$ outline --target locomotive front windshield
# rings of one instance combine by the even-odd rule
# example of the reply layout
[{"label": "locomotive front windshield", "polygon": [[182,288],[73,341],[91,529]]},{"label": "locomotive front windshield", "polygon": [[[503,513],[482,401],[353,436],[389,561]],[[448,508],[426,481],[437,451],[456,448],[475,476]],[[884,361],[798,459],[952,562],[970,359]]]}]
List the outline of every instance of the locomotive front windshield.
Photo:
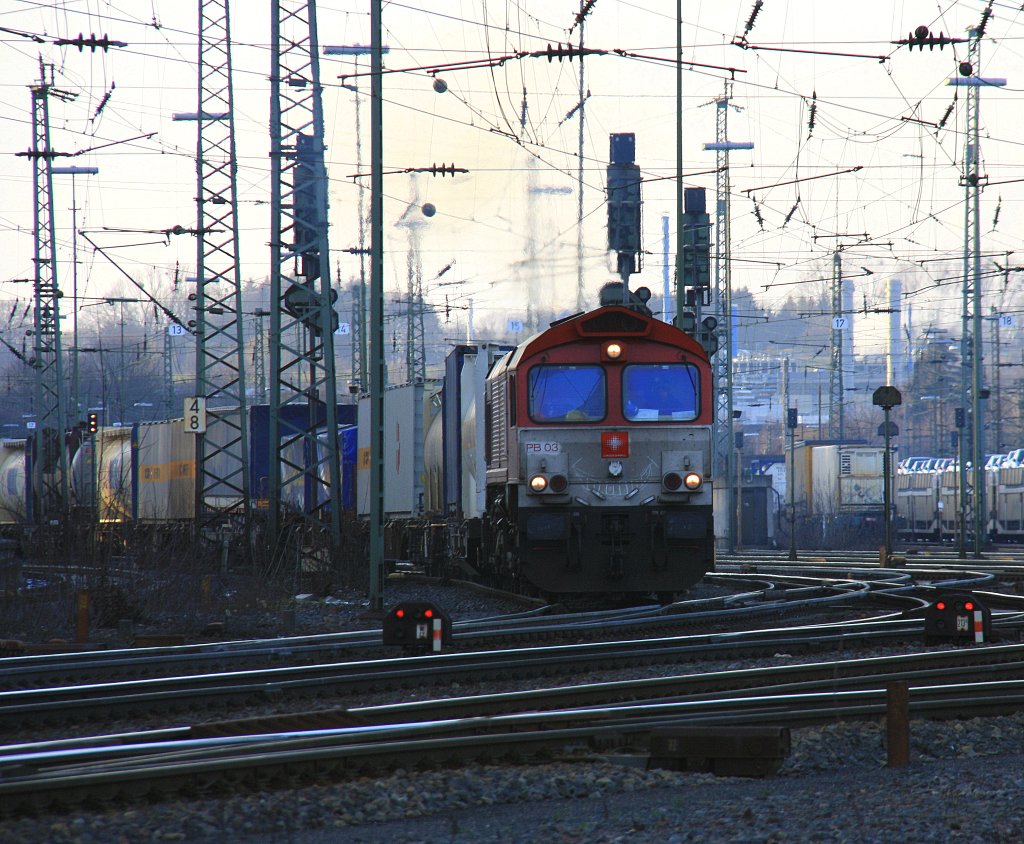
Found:
[{"label": "locomotive front windshield", "polygon": [[652,364],[637,364],[624,367],[622,384],[623,414],[628,421],[689,421],[697,418],[699,411],[700,374],[698,368],[691,364],[656,365]]},{"label": "locomotive front windshield", "polygon": [[528,379],[529,401],[529,414],[532,421],[545,423],[556,422],[592,422],[602,420],[606,414],[606,381],[604,369],[598,366],[579,365],[539,365],[530,369]]}]

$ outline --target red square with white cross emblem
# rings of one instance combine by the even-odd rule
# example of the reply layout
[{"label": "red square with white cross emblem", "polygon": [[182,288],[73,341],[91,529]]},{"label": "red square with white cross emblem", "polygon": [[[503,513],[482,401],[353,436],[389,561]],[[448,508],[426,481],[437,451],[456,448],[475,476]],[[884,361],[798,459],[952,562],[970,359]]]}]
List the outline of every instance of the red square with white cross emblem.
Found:
[{"label": "red square with white cross emblem", "polygon": [[606,459],[621,458],[629,458],[629,437],[628,432],[618,431],[601,432],[601,456]]}]

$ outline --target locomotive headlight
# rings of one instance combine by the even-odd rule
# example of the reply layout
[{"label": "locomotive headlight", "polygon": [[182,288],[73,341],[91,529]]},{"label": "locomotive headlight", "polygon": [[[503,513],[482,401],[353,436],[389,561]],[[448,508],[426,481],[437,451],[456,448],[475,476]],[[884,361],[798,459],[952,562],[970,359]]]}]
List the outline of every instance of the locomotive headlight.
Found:
[{"label": "locomotive headlight", "polygon": [[536,493],[544,492],[548,485],[547,477],[538,474],[533,476],[529,480],[529,484],[532,491]]},{"label": "locomotive headlight", "polygon": [[567,476],[560,474],[556,474],[551,477],[550,482],[550,491],[557,494],[562,493],[567,489],[568,483]]},{"label": "locomotive headlight", "polygon": [[682,477],[676,472],[668,472],[663,477],[663,484],[666,490],[673,492],[679,490],[682,485],[683,481]]},{"label": "locomotive headlight", "polygon": [[700,474],[693,472],[689,472],[685,477],[683,482],[688,491],[696,491],[702,486],[703,480]]},{"label": "locomotive headlight", "polygon": [[607,341],[602,344],[601,349],[601,360],[608,362],[624,362],[627,358],[626,347],[621,341]]}]

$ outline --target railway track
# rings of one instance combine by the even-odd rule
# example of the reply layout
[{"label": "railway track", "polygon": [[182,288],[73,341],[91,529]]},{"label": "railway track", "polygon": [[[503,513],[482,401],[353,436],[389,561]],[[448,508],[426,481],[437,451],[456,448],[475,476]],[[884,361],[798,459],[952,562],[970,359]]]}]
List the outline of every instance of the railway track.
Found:
[{"label": "railway track", "polygon": [[[798,726],[832,721],[879,718],[885,710],[887,685],[898,680],[909,684],[914,717],[946,717],[1013,712],[1024,706],[1024,645],[1008,644],[889,657],[811,661],[796,664],[567,685],[565,680],[582,672],[725,659],[745,659],[911,641],[923,635],[923,608],[936,584],[973,589],[993,605],[995,634],[1007,641],[1019,639],[1024,620],[1024,598],[979,589],[996,585],[996,575],[987,571],[934,568],[934,578],[843,561],[809,561],[793,566],[747,559],[740,570],[715,574],[727,595],[669,606],[557,615],[545,609],[456,625],[459,653],[381,659],[378,631],[206,646],[50,656],[0,661],[0,673],[26,669],[13,683],[31,686],[0,691],[0,728],[16,730],[47,724],[151,715],[155,712],[230,711],[257,703],[275,714],[140,732],[0,746],[0,811],[9,812],[227,788],[248,789],[422,765],[598,755],[622,751],[648,753],[652,736],[660,730],[699,726],[730,729],[745,725]],[[141,660],[167,671],[196,659],[210,667],[248,659],[291,660],[293,654],[312,663],[73,685],[47,685],[46,677],[122,672],[130,676]],[[295,712],[300,704],[336,696],[355,701],[368,690],[437,688],[437,699]],[[456,684],[533,681],[557,677],[550,688],[443,697]],[[318,654],[340,652],[367,658],[317,662]],[[743,630],[736,627],[778,617],[788,624]],[[543,645],[498,648],[506,640]],[[695,623],[703,630],[728,626],[720,632],[685,632]]]},{"label": "railway track", "polygon": [[[516,614],[454,623],[453,646],[460,650],[481,649],[511,643],[582,641],[619,636],[669,634],[692,626],[732,625],[774,615],[795,615],[853,602],[893,601],[885,595],[908,584],[906,575],[869,573],[871,581],[796,573],[777,573],[770,578],[728,573],[707,579],[725,593],[713,598],[682,601],[668,607],[654,605],[575,613],[561,612],[558,607],[543,606]],[[58,653],[0,659],[0,691],[167,676],[333,662],[382,649],[381,632],[377,629],[279,638],[160,647]],[[901,603],[904,608],[922,605],[911,598]]]},{"label": "railway track", "polygon": [[[583,672],[718,659],[746,659],[914,640],[923,634],[922,610],[935,587],[971,589],[995,606],[994,629],[1005,640],[1019,639],[1024,620],[1024,598],[985,591],[1001,578],[993,571],[928,564],[914,570],[883,568],[849,556],[784,563],[775,557],[743,555],[722,561],[711,581],[726,594],[672,605],[558,614],[547,608],[456,624],[457,652],[425,657],[381,658],[380,634],[373,631],[150,649],[76,653],[0,660],[8,690],[0,692],[0,728],[12,731],[48,724],[151,716],[160,712],[236,711],[239,706],[290,711],[311,700],[336,697],[352,700],[369,690],[445,688],[482,682],[518,683],[552,676],[559,687],[342,708],[247,718],[96,738],[88,737],[0,747],[0,803],[5,811],[173,793],[234,783],[244,787],[419,764],[533,758],[584,748],[590,755],[625,746],[647,749],[653,731],[682,726],[799,725],[824,721],[878,717],[885,709],[885,686],[899,679],[911,685],[912,713],[926,718],[1013,711],[1024,705],[1024,646],[1013,644],[885,658],[839,660],[565,686],[563,679]],[[785,619],[786,625],[737,630],[768,618]],[[176,669],[198,667],[206,673],[177,673]],[[819,612],[829,621],[806,622]],[[874,615],[854,619],[851,610]]]},{"label": "railway track", "polygon": [[[96,683],[17,689],[0,692],[0,729],[24,729],[38,725],[219,708],[351,694],[368,689],[416,688],[482,680],[519,680],[581,671],[726,658],[748,658],[785,651],[796,652],[920,638],[923,634],[923,617],[890,613],[871,618],[788,627],[667,636],[450,653],[431,656],[357,660]],[[820,588],[801,587],[796,602],[802,607],[848,599],[851,594],[870,595],[866,585],[847,580],[838,594],[820,595]],[[993,626],[1004,635],[1018,636],[1024,613],[1009,611],[997,614]],[[586,620],[573,619],[573,624],[599,625],[607,638],[609,620],[588,614]],[[525,629],[537,637],[550,623],[542,618]],[[614,634],[633,629],[640,620],[631,618],[625,628],[612,629]],[[920,598],[889,595],[890,599],[925,604]],[[736,608],[724,607],[718,611],[734,620]],[[555,626],[561,636],[567,633],[565,625]],[[712,612],[697,612],[706,622]],[[495,620],[481,624],[508,624]]]},{"label": "railway track", "polygon": [[[133,799],[219,787],[262,787],[392,768],[474,761],[521,760],[574,752],[603,753],[624,747],[647,749],[655,731],[686,726],[734,727],[754,724],[790,727],[841,720],[879,718],[886,710],[886,684],[898,680],[909,683],[911,715],[930,718],[1014,712],[1024,706],[1024,646],[1017,645],[866,660],[849,660],[616,684],[601,684],[493,696],[352,709],[343,714],[349,723],[335,728],[268,731],[265,723],[232,722],[217,736],[188,728],[0,748],[0,804],[6,812],[76,804],[84,800]],[[608,703],[625,694],[631,695],[628,703]]]},{"label": "railway track", "polygon": [[1005,546],[986,550],[981,557],[959,557],[956,548],[915,545],[894,552],[888,566],[882,567],[879,552],[811,550],[797,551],[797,560],[790,560],[787,551],[764,552],[755,550],[716,555],[716,572],[743,571],[758,572],[782,567],[805,571],[808,566],[826,570],[840,571],[850,568],[861,570],[883,569],[887,571],[902,572],[918,577],[933,574],[937,575],[976,572],[985,572],[1002,581],[1024,582],[1024,546]]}]

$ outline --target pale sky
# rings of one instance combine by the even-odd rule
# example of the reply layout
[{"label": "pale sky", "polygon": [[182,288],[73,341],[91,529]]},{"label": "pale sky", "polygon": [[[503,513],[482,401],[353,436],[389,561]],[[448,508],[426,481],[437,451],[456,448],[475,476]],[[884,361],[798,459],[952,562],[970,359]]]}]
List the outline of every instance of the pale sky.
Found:
[{"label": "pale sky", "polygon": [[[684,172],[713,169],[716,156],[702,145],[715,139],[715,99],[734,77],[729,140],[754,142],[754,151],[732,153],[733,280],[769,301],[821,288],[839,243],[858,307],[885,307],[885,280],[897,274],[913,294],[915,327],[960,319],[960,273],[964,225],[963,153],[965,89],[948,87],[967,45],[920,51],[892,45],[920,25],[958,37],[980,22],[986,2],[864,0],[856,4],[800,0],[765,0],[746,38],[753,50],[735,46],[754,7],[753,0],[684,1],[684,58],[736,71],[694,67],[684,73]],[[492,69],[441,70],[448,92],[435,93],[430,67],[532,51],[580,37],[574,23],[579,2],[416,0],[384,6],[386,68],[428,68],[385,76],[385,171],[447,163],[471,171],[455,177],[385,177],[386,285],[394,291],[406,287],[408,230],[396,225],[415,195],[438,210],[416,230],[428,301],[455,305],[452,335],[457,337],[470,299],[479,324],[524,318],[528,304],[557,312],[576,310],[576,178],[579,114],[566,117],[579,100],[578,62],[515,57]],[[30,297],[32,269],[32,185],[29,159],[15,156],[32,142],[29,85],[38,79],[39,56],[56,66],[56,87],[79,95],[71,102],[51,100],[52,148],[66,153],[112,144],[56,163],[100,167],[99,176],[77,177],[79,229],[159,229],[195,225],[195,124],[171,122],[172,113],[196,111],[197,4],[156,0],[37,2],[0,0],[0,39],[3,72],[0,103],[0,311]],[[597,0],[586,19],[585,44],[590,48],[635,54],[592,56],[585,61],[585,291],[590,300],[613,273],[605,248],[604,186],[609,132],[634,132],[644,183],[644,272],[630,282],[662,292],[662,214],[670,214],[674,250],[675,65],[675,2]],[[996,2],[981,47],[981,76],[1007,78],[1006,88],[984,90],[981,100],[982,170],[991,183],[981,196],[982,250],[1006,267],[1024,263],[1010,252],[1020,249],[1024,153],[1020,133],[1024,15],[1017,3]],[[243,275],[263,279],[269,263],[269,3],[237,0],[232,7]],[[359,273],[357,260],[342,250],[358,246],[356,172],[369,170],[369,107],[364,98],[362,168],[357,165],[354,95],[338,77],[355,69],[351,59],[321,58],[331,195],[331,260],[345,281]],[[195,239],[100,231],[92,237],[142,280],[192,273]],[[368,4],[334,0],[318,4],[321,45],[369,44]],[[80,242],[82,303],[123,289],[116,270]],[[61,288],[70,285],[71,177],[55,181]],[[1018,272],[1005,289],[1000,277],[985,280],[984,310],[1011,313],[1020,308]],[[81,33],[105,34],[130,46],[92,53],[51,43]],[[869,350],[885,336],[885,317],[857,320],[856,347]],[[704,186],[713,211],[714,175],[687,177],[686,186]],[[528,125],[519,125],[525,86]],[[113,143],[155,131],[149,140]],[[41,45],[16,33],[42,35]]]}]

